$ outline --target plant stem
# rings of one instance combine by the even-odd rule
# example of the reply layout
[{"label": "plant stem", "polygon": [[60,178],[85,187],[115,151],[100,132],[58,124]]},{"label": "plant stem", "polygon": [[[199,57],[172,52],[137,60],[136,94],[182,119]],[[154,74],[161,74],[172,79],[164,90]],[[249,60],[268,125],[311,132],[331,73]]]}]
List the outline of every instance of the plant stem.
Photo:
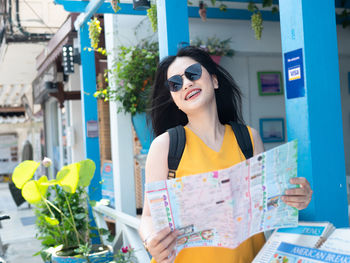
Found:
[{"label": "plant stem", "polygon": [[[66,231],[66,229],[63,223],[62,225],[64,230],[63,232],[66,245],[67,247],[68,245],[68,241]],[[56,194],[56,196],[59,196],[59,194],[57,190],[57,186],[54,187]],[[61,214],[60,213],[61,219],[62,223],[63,222],[63,218]]]},{"label": "plant stem", "polygon": [[79,234],[76,228],[76,226],[73,214],[66,194],[64,191],[64,197],[65,195],[66,202],[68,206],[71,217],[73,223],[73,227],[75,232],[78,244],[80,245],[79,236]]},{"label": "plant stem", "polygon": [[[99,237],[101,244],[101,245],[105,245],[104,244],[101,233],[98,226],[97,227],[97,223],[96,226]],[[94,221],[96,222],[96,219],[93,212],[91,213]],[[89,196],[87,194],[88,203],[90,203],[90,201],[91,201]],[[93,207],[91,207],[91,210],[93,210]]]},{"label": "plant stem", "polygon": [[77,235],[81,237],[80,238],[84,243],[84,239],[79,233],[78,231],[77,233],[75,226],[70,220],[67,216],[65,216],[63,212],[52,203],[49,200],[45,199],[49,205],[50,205],[57,211],[65,218],[66,218],[70,225],[74,228],[76,232],[74,233],[79,234]]},{"label": "plant stem", "polygon": [[[48,209],[52,217],[55,218],[55,216],[51,209],[50,208],[47,202],[45,201],[49,201],[43,198],[44,202]],[[57,226],[59,232],[62,233],[62,231],[59,225],[60,224],[55,225]],[[64,237],[64,242],[66,246],[68,243],[67,239],[65,238]],[[64,235],[65,237],[65,234],[64,232],[66,231],[63,231]]]}]

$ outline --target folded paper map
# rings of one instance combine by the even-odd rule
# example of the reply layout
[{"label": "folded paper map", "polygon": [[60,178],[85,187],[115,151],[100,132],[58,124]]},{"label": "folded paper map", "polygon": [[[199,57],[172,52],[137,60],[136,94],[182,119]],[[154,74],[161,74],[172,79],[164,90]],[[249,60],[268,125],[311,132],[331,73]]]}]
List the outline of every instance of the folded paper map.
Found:
[{"label": "folded paper map", "polygon": [[166,227],[180,230],[181,234],[178,238],[176,248],[177,253],[182,249],[187,247],[212,246],[234,248],[251,236],[260,232],[276,228],[297,226],[298,220],[298,210],[285,204],[280,197],[284,194],[286,189],[296,187],[289,183],[290,178],[297,176],[297,141],[292,141],[253,157],[229,168],[221,170],[146,184],[146,194],[155,230],[159,231]]}]

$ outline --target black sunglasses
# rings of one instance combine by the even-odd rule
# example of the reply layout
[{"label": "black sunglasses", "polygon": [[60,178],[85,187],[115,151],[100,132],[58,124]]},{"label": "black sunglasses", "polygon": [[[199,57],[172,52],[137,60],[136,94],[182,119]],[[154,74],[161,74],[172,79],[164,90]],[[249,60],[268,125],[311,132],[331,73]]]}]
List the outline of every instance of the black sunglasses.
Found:
[{"label": "black sunglasses", "polygon": [[179,91],[182,87],[183,85],[183,81],[182,76],[185,75],[188,80],[193,81],[200,79],[202,74],[202,70],[201,65],[200,63],[196,63],[186,68],[184,74],[180,75],[175,75],[165,81],[165,85],[169,88],[170,91],[175,92]]}]

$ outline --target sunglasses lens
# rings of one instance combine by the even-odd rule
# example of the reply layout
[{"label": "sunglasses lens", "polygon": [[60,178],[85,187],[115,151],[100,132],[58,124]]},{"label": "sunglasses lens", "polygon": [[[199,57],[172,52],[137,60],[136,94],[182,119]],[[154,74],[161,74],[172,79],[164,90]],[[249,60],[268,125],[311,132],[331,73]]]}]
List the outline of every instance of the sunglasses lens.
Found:
[{"label": "sunglasses lens", "polygon": [[202,74],[202,69],[200,64],[198,63],[192,65],[185,70],[185,75],[188,79],[192,81],[200,79]]},{"label": "sunglasses lens", "polygon": [[181,89],[183,84],[182,77],[180,75],[176,75],[174,76],[169,79],[168,80],[168,86],[170,90],[170,91],[175,92]]}]

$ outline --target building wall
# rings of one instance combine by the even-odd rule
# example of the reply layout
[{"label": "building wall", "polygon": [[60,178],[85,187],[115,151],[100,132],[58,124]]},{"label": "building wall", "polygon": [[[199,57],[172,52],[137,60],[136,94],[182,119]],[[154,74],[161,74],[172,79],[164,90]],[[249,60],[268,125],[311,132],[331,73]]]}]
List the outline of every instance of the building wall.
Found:
[{"label": "building wall", "polygon": [[[57,30],[66,19],[69,13],[65,11],[62,5],[57,5],[51,0],[19,0],[20,20],[21,26],[27,31],[31,33],[47,33],[51,34],[56,32]],[[16,18],[16,0],[12,1],[12,18],[14,25],[18,25],[18,22]],[[13,30],[17,30],[15,26]]]},{"label": "building wall", "polygon": [[[72,162],[77,162],[83,160],[85,156],[84,151],[83,127],[82,118],[82,111],[81,100],[71,100],[66,102],[69,104],[69,116],[70,114],[69,120],[70,132],[72,132],[71,142],[70,143]],[[75,64],[75,73],[70,75],[69,76],[69,80],[66,87],[67,87],[69,91],[73,91],[80,90],[80,74],[79,65]]]},{"label": "building wall", "polygon": [[[254,33],[250,28],[250,21],[209,19],[205,22],[199,19],[190,19],[190,40],[199,37],[204,40],[209,37],[215,36],[221,39],[231,38],[231,47],[237,52],[233,58],[223,57],[220,64],[230,72],[235,79],[243,94],[243,113],[246,123],[259,131],[259,118],[283,117],[285,120],[285,101],[283,95],[271,96],[259,96],[257,80],[257,71],[283,71],[281,48],[280,27],[278,22],[264,22],[264,28],[261,41],[255,40]],[[343,120],[344,144],[347,175],[350,174],[350,86],[348,74],[350,71],[350,33],[348,28],[344,29],[337,25],[340,74],[341,95]],[[119,16],[119,20],[118,27],[121,44],[127,45],[137,43],[137,37],[133,36],[134,29],[143,18],[135,16]],[[139,34],[139,38],[148,34],[152,35],[151,31],[147,30],[148,20],[142,24],[143,33]],[[279,143],[264,143],[265,149],[269,149],[279,145]],[[327,120],[324,121],[326,126]]]}]

